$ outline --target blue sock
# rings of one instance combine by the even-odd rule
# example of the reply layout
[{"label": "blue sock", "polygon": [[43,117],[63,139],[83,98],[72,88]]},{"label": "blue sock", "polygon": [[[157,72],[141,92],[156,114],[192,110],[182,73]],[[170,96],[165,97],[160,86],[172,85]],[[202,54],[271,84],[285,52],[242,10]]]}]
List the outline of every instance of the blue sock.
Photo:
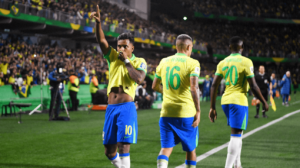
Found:
[{"label": "blue sock", "polygon": [[167,156],[163,155],[159,155],[157,158],[157,167],[160,168],[167,168],[168,164],[168,162],[169,158]]},{"label": "blue sock", "polygon": [[107,158],[112,161],[113,160],[117,158],[119,154],[118,155],[118,151],[115,156],[112,158]]},{"label": "blue sock", "polygon": [[119,154],[119,155],[121,158],[124,157],[130,156],[130,153],[122,153],[124,154]]},{"label": "blue sock", "polygon": [[242,134],[231,134],[231,136],[238,137],[242,137]]},{"label": "blue sock", "polygon": [[195,168],[197,163],[196,161],[188,160],[186,160],[185,163],[187,168]]}]

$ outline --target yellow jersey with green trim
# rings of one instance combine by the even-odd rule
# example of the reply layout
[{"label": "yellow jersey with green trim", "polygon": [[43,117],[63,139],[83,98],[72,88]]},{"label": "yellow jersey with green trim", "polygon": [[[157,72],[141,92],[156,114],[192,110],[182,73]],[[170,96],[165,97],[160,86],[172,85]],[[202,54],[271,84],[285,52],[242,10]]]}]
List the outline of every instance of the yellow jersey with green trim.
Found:
[{"label": "yellow jersey with green trim", "polygon": [[190,90],[190,77],[195,76],[199,77],[200,73],[200,65],[198,61],[189,57],[184,54],[180,53],[176,53],[175,55],[162,59],[156,70],[156,74],[155,77],[161,79],[163,86],[163,100],[161,112],[160,117],[174,117],[181,118],[194,117],[196,113],[196,109],[193,100]]},{"label": "yellow jersey with green trim", "polygon": [[[107,89],[107,96],[111,92],[111,88],[115,87],[119,87],[122,86],[125,93],[132,97],[134,101],[136,88],[138,85],[130,76],[126,67],[123,61],[122,61],[118,58],[119,54],[115,49],[110,46],[109,52],[105,55],[104,56],[108,63],[109,71],[109,81]],[[132,56],[129,60],[131,65],[137,70],[144,71],[146,75],[147,71],[147,66],[146,61],[142,58],[135,57],[134,53]]]},{"label": "yellow jersey with green trim", "polygon": [[235,53],[230,55],[220,62],[219,61],[215,75],[222,76],[225,80],[225,82],[226,88],[221,100],[221,104],[235,104],[244,106],[248,106],[248,101],[246,95],[249,89],[248,85],[247,78],[251,78],[255,76],[254,75],[253,70],[254,70],[252,61],[248,58],[245,57],[238,53]]}]

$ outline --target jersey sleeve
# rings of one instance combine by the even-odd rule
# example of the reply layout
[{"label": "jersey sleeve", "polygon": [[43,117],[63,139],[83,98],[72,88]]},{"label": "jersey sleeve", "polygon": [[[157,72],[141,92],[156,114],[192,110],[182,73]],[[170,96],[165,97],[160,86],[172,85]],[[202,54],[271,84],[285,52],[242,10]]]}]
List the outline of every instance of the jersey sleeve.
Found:
[{"label": "jersey sleeve", "polygon": [[254,71],[253,62],[251,60],[247,60],[246,64],[245,65],[245,70],[246,76],[247,78],[251,78],[254,77]]},{"label": "jersey sleeve", "polygon": [[191,76],[195,76],[199,77],[200,73],[200,64],[197,60],[193,60],[193,63],[191,67],[190,65],[191,70],[190,68],[190,78]]},{"label": "jersey sleeve", "polygon": [[110,46],[110,48],[107,54],[104,55],[104,58],[110,62],[112,62],[118,58],[118,53],[114,48]]},{"label": "jersey sleeve", "polygon": [[222,77],[223,77],[222,70],[222,60],[217,66],[216,72],[215,75]]},{"label": "jersey sleeve", "polygon": [[155,77],[161,80],[161,65],[163,61],[163,59],[158,66],[157,65]]},{"label": "jersey sleeve", "polygon": [[144,71],[146,75],[147,73],[147,64],[145,60],[146,59],[140,58],[138,62],[136,67],[134,67],[138,70]]}]

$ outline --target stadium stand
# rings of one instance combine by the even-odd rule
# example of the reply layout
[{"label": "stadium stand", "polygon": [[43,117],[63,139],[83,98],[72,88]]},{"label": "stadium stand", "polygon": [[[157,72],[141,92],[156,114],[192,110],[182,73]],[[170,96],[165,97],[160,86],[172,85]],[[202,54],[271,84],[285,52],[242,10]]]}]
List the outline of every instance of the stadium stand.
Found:
[{"label": "stadium stand", "polygon": [[[287,69],[291,70],[292,74],[296,74],[295,78],[300,82],[299,65],[295,64],[288,66],[284,64],[276,65],[274,62],[297,62],[299,59],[300,38],[296,31],[300,28],[297,24],[268,24],[264,23],[260,24],[251,22],[230,22],[216,19],[208,20],[198,20],[194,18],[190,20],[184,21],[171,15],[161,13],[160,11],[153,9],[151,20],[145,20],[139,17],[136,13],[101,0],[95,1],[73,1],[69,0],[65,1],[44,1],[40,0],[22,1],[10,1],[4,0],[0,2],[0,8],[9,10],[15,17],[21,13],[25,16],[37,16],[30,20],[31,24],[38,19],[46,19],[47,29],[28,30],[23,31],[21,27],[17,34],[11,33],[5,33],[1,34],[0,43],[0,49],[1,53],[0,62],[0,85],[12,85],[15,94],[19,93],[19,88],[25,80],[30,85],[48,84],[47,76],[54,68],[58,62],[66,62],[66,74],[70,68],[74,67],[81,80],[81,84],[86,84],[90,83],[89,72],[95,72],[100,83],[107,84],[108,66],[101,53],[91,42],[95,42],[95,37],[93,31],[85,31],[94,26],[95,21],[88,18],[90,12],[94,11],[96,4],[100,4],[103,28],[108,38],[110,44],[114,45],[115,39],[120,33],[127,32],[133,33],[138,43],[135,51],[140,56],[145,58],[148,64],[148,77],[153,77],[156,67],[162,58],[169,55],[174,52],[174,44],[177,34],[186,33],[193,36],[195,52],[201,56],[192,55],[199,60],[201,64],[201,77],[213,74],[216,66],[217,59],[223,59],[229,52],[227,47],[229,38],[234,35],[239,34],[245,39],[245,45],[244,55],[249,56],[254,62],[257,68],[263,62],[273,62],[267,68],[267,72],[276,72],[277,76],[281,77]],[[36,44],[32,42],[28,34],[32,36],[37,33],[46,34],[50,37],[52,36],[68,38],[74,41],[84,40],[87,41],[91,40],[86,47],[78,47],[83,49],[77,49],[60,45],[56,42],[52,43],[46,38]],[[214,55],[214,59],[207,59],[205,50],[207,45],[211,45]],[[64,33],[68,31],[62,28],[57,29],[61,25],[72,28],[71,33]],[[185,8],[189,9],[188,0],[181,3]],[[16,29],[16,22],[7,25]],[[42,81],[40,78],[40,70],[42,67]],[[272,59],[275,57],[280,57],[280,61]],[[79,26],[79,28],[74,28],[74,24]],[[162,46],[168,44],[168,49]],[[68,23],[68,26],[63,25],[62,23]],[[86,94],[82,97],[88,97]],[[3,19],[4,15],[0,17]]]},{"label": "stadium stand", "polygon": [[300,19],[300,5],[296,2],[298,1],[270,0],[261,1],[257,0],[245,0],[243,1],[233,0],[220,1],[218,0],[202,1],[184,0],[180,0],[182,7],[192,10],[196,12],[201,12],[206,15],[212,14],[216,14],[234,16],[254,17],[275,18],[296,19]]}]

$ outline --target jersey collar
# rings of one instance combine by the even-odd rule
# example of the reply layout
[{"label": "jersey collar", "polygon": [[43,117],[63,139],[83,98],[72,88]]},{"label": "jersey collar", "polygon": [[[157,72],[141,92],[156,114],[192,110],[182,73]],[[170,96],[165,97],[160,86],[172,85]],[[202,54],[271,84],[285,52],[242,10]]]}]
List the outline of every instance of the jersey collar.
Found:
[{"label": "jersey collar", "polygon": [[177,53],[174,55],[183,56],[188,56],[186,54],[182,53]]},{"label": "jersey collar", "polygon": [[132,52],[132,57],[130,59],[132,62],[135,58],[135,56]]},{"label": "jersey collar", "polygon": [[234,53],[230,54],[230,56],[237,56],[242,54],[239,53]]}]

